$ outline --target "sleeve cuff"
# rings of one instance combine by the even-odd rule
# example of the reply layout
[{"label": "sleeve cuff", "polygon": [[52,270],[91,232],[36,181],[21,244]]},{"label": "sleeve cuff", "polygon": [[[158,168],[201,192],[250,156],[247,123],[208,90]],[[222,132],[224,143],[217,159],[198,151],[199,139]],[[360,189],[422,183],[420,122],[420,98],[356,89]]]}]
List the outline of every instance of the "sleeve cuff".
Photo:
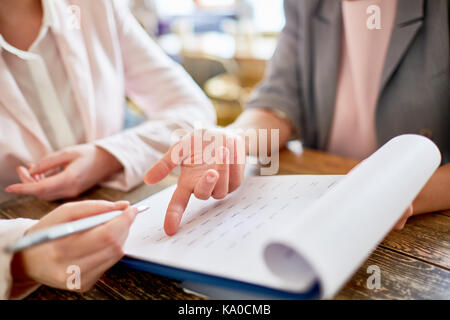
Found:
[{"label": "sleeve cuff", "polygon": [[105,150],[115,157],[122,165],[124,169],[112,176],[100,185],[102,186],[126,192],[143,182],[144,175],[147,169],[149,169],[151,164],[156,162],[162,155],[162,154],[153,149],[136,135],[131,132],[122,132],[124,133],[102,139],[93,143],[95,145]]},{"label": "sleeve cuff", "polygon": [[[11,264],[13,255],[0,251],[0,299],[4,300],[7,299],[22,299],[37,289],[40,285],[35,283],[29,284],[18,285],[13,288],[13,281],[11,273]],[[16,240],[24,234],[26,230],[36,223],[37,223],[37,220],[25,219],[19,218],[21,219],[4,220],[0,220],[0,244],[2,247],[7,244]]]},{"label": "sleeve cuff", "polygon": [[297,112],[293,111],[300,106],[296,106],[289,102],[284,100],[277,97],[269,96],[259,96],[259,97],[250,101],[245,107],[245,109],[263,109],[273,113],[278,117],[288,122],[291,126],[293,130],[290,139],[291,140],[299,139],[301,136],[301,129],[299,124],[300,120]]}]

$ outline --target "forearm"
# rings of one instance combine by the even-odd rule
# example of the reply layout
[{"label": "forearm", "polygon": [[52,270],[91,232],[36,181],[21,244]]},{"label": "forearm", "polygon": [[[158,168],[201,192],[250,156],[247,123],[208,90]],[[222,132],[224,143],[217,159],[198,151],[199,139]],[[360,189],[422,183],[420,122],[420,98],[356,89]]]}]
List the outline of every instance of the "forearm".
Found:
[{"label": "forearm", "polygon": [[445,164],[447,165],[442,166],[436,171],[422,190],[416,198],[413,203],[413,214],[416,215],[431,212],[446,210],[450,209],[450,164]]},{"label": "forearm", "polygon": [[[289,140],[292,134],[292,128],[289,121],[278,116],[274,113],[264,109],[250,109],[243,112],[234,123],[228,126],[229,129],[236,130],[245,138],[246,152],[248,155],[251,135],[247,134],[248,130],[256,130],[257,146],[260,145],[258,129],[263,129],[267,130],[267,149],[269,153],[273,146],[282,149]],[[272,141],[271,130],[278,130],[278,141]]]}]

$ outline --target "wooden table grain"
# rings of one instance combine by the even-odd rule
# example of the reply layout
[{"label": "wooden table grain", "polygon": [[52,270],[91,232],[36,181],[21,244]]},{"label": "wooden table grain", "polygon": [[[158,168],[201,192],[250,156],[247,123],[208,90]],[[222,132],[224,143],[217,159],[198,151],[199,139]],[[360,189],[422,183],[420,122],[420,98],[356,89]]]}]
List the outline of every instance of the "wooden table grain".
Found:
[{"label": "wooden table grain", "polygon": [[[450,211],[423,215],[410,219],[403,230],[391,232],[376,249],[335,297],[335,299],[450,299]],[[199,297],[185,292],[180,286],[178,281],[125,267],[118,263],[104,274],[95,286],[87,293],[77,293],[55,289],[43,286],[26,298],[28,299],[169,299],[200,299]],[[286,149],[280,155],[280,174],[345,174],[356,165],[356,161],[335,156],[318,151],[305,149],[300,155]],[[9,218],[24,217],[38,219],[63,202],[47,202],[26,196],[21,196],[0,204],[0,218]],[[103,188],[95,188],[75,200],[94,199],[103,199],[115,201],[121,199],[136,202],[176,182],[176,177],[170,176],[156,186],[140,186],[127,193]],[[371,289],[367,288],[367,280],[370,275],[367,270],[370,265],[379,266],[381,273],[381,289]]]}]

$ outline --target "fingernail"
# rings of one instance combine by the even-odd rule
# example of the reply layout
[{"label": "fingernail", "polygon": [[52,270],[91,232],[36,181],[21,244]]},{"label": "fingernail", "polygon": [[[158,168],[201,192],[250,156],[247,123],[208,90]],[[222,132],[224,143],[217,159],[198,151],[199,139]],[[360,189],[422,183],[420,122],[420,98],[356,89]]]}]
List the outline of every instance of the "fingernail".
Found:
[{"label": "fingernail", "polygon": [[149,210],[149,206],[144,205],[141,205],[133,207],[136,208],[136,209],[138,213],[144,212],[148,210]]},{"label": "fingernail", "polygon": [[214,173],[210,172],[209,172],[206,177],[206,181],[211,184],[215,182],[216,180],[216,175]]},{"label": "fingernail", "polygon": [[178,212],[172,211],[168,212],[167,211],[164,228],[167,235],[170,236],[174,235],[177,232],[178,228],[181,218]]},{"label": "fingernail", "polygon": [[138,214],[138,209],[134,207],[130,207],[126,210],[130,210],[134,217],[135,216]]},{"label": "fingernail", "polygon": [[20,190],[14,187],[7,187],[5,190],[5,192],[10,193],[18,193],[19,191]]},{"label": "fingernail", "polygon": [[125,200],[120,200],[122,201],[117,201],[113,204],[116,206],[125,206],[125,205],[129,206],[130,204],[130,202]]},{"label": "fingernail", "polygon": [[8,186],[4,189],[7,190],[11,191],[16,189],[16,186],[15,185],[12,185]]}]

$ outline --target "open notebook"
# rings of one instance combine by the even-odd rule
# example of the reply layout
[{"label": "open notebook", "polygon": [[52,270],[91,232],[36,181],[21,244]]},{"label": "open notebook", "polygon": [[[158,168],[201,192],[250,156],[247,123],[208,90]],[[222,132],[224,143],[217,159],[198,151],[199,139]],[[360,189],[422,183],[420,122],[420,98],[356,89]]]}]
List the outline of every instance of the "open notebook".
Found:
[{"label": "open notebook", "polygon": [[193,197],[183,217],[179,231],[175,236],[169,237],[163,231],[164,214],[175,186],[166,189],[142,201],[152,209],[138,216],[125,243],[125,263],[131,266],[189,281],[205,281],[210,283],[248,290],[265,291],[273,296],[297,298],[332,297],[365,260],[371,252],[390,230],[440,164],[440,152],[430,140],[417,135],[404,135],[393,139],[346,175],[301,175],[258,177],[248,177],[239,190],[222,200],[201,201]]}]

